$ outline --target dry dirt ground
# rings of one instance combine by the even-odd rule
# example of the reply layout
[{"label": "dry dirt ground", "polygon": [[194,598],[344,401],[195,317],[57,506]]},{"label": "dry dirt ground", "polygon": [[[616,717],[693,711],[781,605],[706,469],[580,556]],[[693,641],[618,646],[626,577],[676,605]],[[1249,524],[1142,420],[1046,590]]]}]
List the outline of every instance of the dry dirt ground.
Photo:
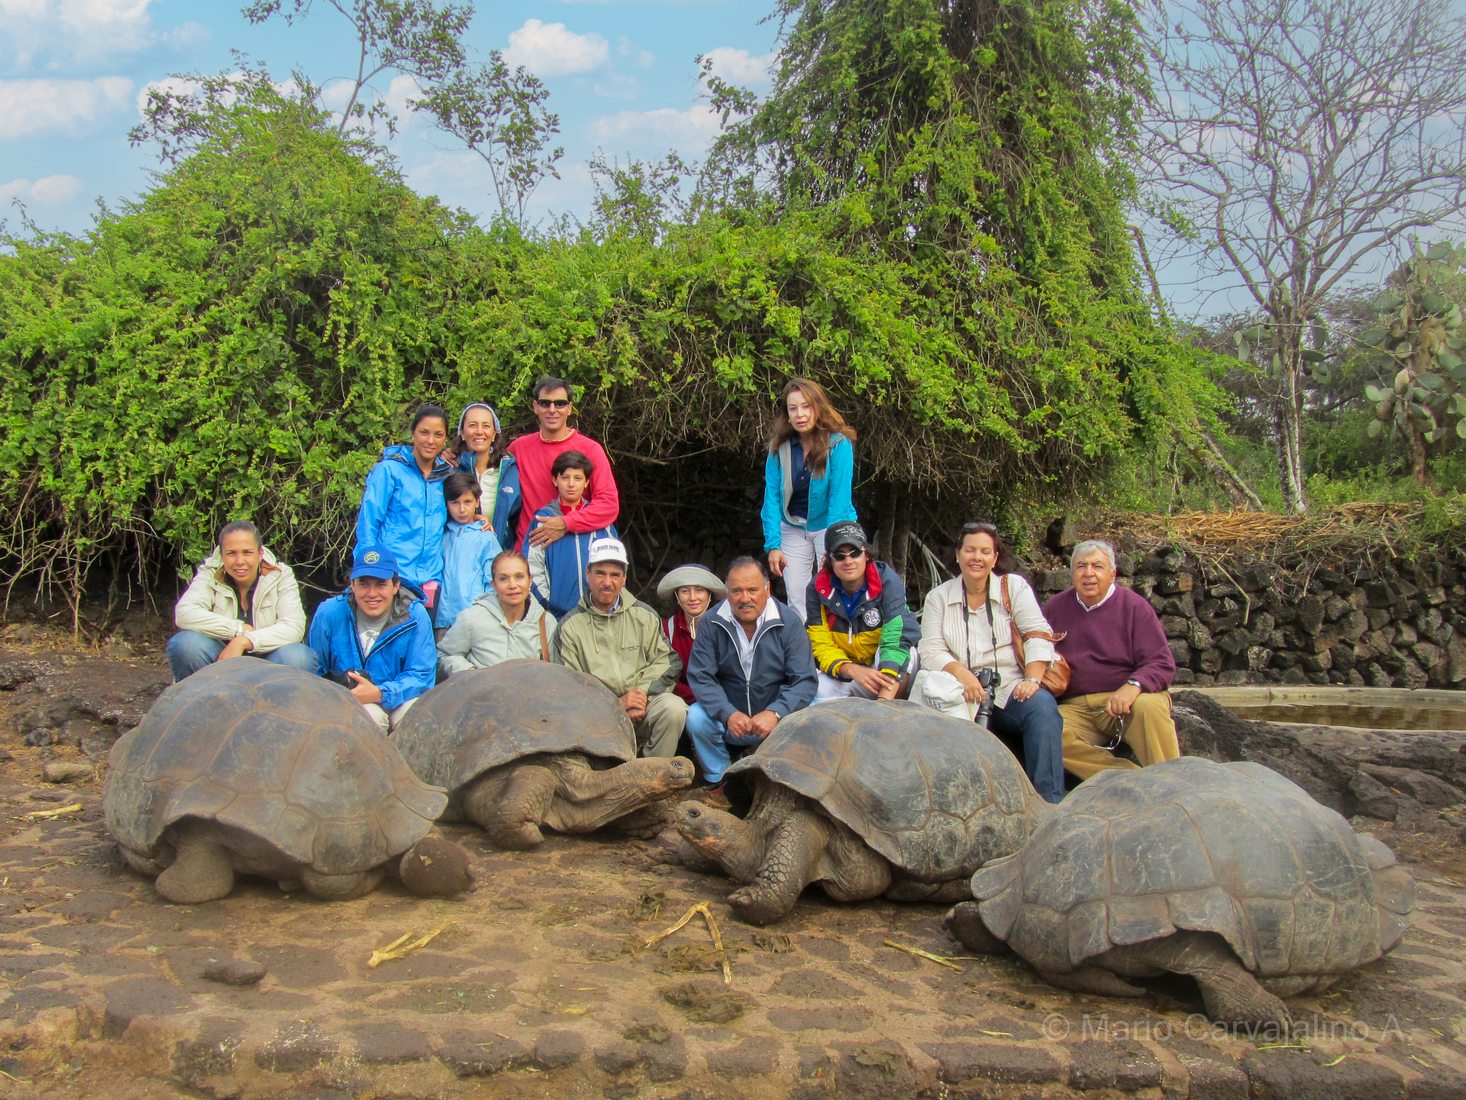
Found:
[{"label": "dry dirt ground", "polygon": [[[736,923],[723,903],[729,882],[666,865],[654,843],[609,837],[553,837],[534,852],[498,853],[468,829],[447,830],[474,851],[481,886],[464,901],[421,901],[390,885],[359,901],[324,904],[253,881],[225,900],[191,908],[168,904],[122,864],[101,820],[101,776],[110,739],[135,723],[167,679],[156,638],[137,631],[90,649],[40,625],[0,627],[0,1097],[177,1097],[729,1096],[975,1096],[1362,1097],[1466,1096],[1466,865],[1454,830],[1389,835],[1417,875],[1420,904],[1412,931],[1394,953],[1323,995],[1293,1000],[1294,1035],[1232,1033],[1208,1023],[1192,990],[1175,983],[1138,1002],[1071,995],[1050,988],[1015,958],[961,959],[944,966],[899,948],[960,956],[937,907],[870,903],[845,907],[808,896],[780,926],[762,931]],[[707,902],[726,948],[730,982],[701,915],[651,947],[647,943],[699,902]],[[374,949],[436,932],[431,941],[402,957],[370,966]],[[92,770],[72,783],[45,783],[44,764],[78,762]]]}]

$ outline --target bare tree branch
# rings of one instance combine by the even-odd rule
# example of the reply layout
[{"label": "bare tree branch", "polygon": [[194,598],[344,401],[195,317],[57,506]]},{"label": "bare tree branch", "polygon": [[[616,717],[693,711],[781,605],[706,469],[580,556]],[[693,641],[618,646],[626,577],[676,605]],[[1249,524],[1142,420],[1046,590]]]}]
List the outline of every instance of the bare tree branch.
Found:
[{"label": "bare tree branch", "polygon": [[1341,281],[1402,246],[1409,232],[1437,225],[1460,232],[1466,179],[1466,16],[1447,0],[1180,0],[1150,8],[1148,25],[1158,94],[1147,124],[1153,155],[1150,183],[1155,193],[1193,226],[1210,229],[1191,241],[1197,260],[1240,277],[1265,321],[1267,337],[1256,346],[1270,379],[1284,499],[1293,510],[1305,509],[1300,423],[1303,332]]}]

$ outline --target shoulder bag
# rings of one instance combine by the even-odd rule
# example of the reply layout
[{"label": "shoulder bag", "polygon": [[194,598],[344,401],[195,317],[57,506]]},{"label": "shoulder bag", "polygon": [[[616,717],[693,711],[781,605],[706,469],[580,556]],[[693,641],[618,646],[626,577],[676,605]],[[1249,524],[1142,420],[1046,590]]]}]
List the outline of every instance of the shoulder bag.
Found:
[{"label": "shoulder bag", "polygon": [[[1066,637],[1066,632],[1031,631],[1022,634],[1013,618],[1007,573],[1000,577],[1000,586],[1003,609],[1008,615],[1012,624],[1012,641],[1017,662],[1026,677],[1026,663],[1023,643],[1030,638],[1042,638],[1057,644]],[[1041,684],[1057,699],[1062,698],[1069,686],[1071,671],[1067,661],[1056,651],[1055,658],[1048,666],[1041,679]]]}]

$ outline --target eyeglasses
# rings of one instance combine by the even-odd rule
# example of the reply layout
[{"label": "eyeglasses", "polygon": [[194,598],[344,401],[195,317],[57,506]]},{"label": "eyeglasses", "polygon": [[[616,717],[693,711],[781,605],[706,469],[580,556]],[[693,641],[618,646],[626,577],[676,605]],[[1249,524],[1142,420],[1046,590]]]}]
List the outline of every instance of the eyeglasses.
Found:
[{"label": "eyeglasses", "polygon": [[548,409],[553,408],[562,410],[570,406],[573,402],[569,399],[536,399],[535,404],[542,409]]},{"label": "eyeglasses", "polygon": [[849,550],[836,550],[829,553],[833,561],[841,562],[862,556],[865,552],[863,549],[853,549]]}]

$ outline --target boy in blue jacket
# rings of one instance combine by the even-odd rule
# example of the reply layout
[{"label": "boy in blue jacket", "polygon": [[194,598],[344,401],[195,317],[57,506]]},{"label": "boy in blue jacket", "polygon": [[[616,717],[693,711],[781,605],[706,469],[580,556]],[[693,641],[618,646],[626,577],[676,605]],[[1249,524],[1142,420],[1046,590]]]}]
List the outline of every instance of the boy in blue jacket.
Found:
[{"label": "boy in blue jacket", "polygon": [[526,533],[522,551],[528,560],[533,594],[539,603],[561,619],[576,608],[585,592],[588,551],[592,541],[603,538],[619,538],[615,525],[580,533],[568,533],[542,547],[531,546],[530,537],[543,520],[567,514],[584,507],[585,495],[593,470],[593,464],[581,451],[570,450],[556,457],[550,469],[559,498],[537,511]]},{"label": "boy in blue jacket", "polygon": [[438,638],[451,627],[460,613],[492,587],[492,562],[502,549],[493,531],[484,528],[480,516],[482,490],[479,477],[474,473],[459,471],[446,477],[443,488],[449,517],[442,538],[442,586],[435,617]]},{"label": "boy in blue jacket", "polygon": [[356,550],[348,591],[322,602],[312,619],[307,642],[317,655],[321,675],[345,686],[386,735],[400,722],[415,699],[434,685],[437,657],[431,621],[422,601],[412,589],[401,584],[396,557],[384,546],[368,546]]}]

